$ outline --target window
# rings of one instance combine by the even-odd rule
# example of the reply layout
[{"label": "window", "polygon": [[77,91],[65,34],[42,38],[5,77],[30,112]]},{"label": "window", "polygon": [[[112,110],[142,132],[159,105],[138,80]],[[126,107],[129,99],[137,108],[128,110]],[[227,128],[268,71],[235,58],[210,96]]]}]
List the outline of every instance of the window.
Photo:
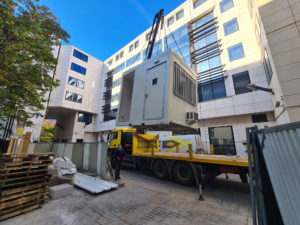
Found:
[{"label": "window", "polygon": [[133,45],[130,45],[129,50],[129,52],[133,51],[134,48]]},{"label": "window", "polygon": [[240,43],[238,44],[228,48],[228,52],[230,61],[233,61],[244,57],[244,53],[242,43]]},{"label": "window", "polygon": [[235,18],[229,21],[224,24],[224,28],[225,36],[226,36],[239,30],[238,23],[237,24],[237,19]]},{"label": "window", "polygon": [[208,128],[210,141],[210,144],[213,145],[214,154],[223,155],[236,155],[235,143],[234,140],[233,131],[231,126],[225,126],[223,127],[218,127]]},{"label": "window", "polygon": [[80,112],[78,114],[78,122],[83,122],[87,124],[90,124],[92,121],[92,114],[88,113]]},{"label": "window", "polygon": [[119,100],[120,93],[116,93],[118,94],[113,95],[111,99],[111,102],[114,102]]},{"label": "window", "polygon": [[122,58],[124,54],[123,50],[120,54],[120,58]]},{"label": "window", "polygon": [[135,42],[135,46],[134,44],[135,48],[137,48],[139,47],[139,41]]},{"label": "window", "polygon": [[226,97],[226,92],[223,78],[203,83],[200,83],[198,86],[198,101],[200,102],[205,101]]},{"label": "window", "polygon": [[112,75],[117,73],[121,71],[125,68],[125,63],[123,63],[119,65],[113,69]]},{"label": "window", "polygon": [[253,123],[268,122],[267,116],[264,112],[264,114],[252,115],[252,121]]},{"label": "window", "polygon": [[265,48],[264,54],[264,58],[263,63],[267,79],[268,83],[270,83],[272,76],[273,73],[269,58],[268,54],[266,49]]},{"label": "window", "polygon": [[78,103],[82,103],[82,95],[77,94],[67,91],[66,90],[66,94],[65,99],[69,101],[77,102]]},{"label": "window", "polygon": [[150,38],[150,34],[149,32],[146,36],[146,40],[149,40]]},{"label": "window", "polygon": [[222,0],[220,3],[220,9],[222,13],[228,10],[234,6],[233,1],[231,0]]},{"label": "window", "polygon": [[257,15],[256,14],[255,25],[255,32],[258,43],[260,42],[261,32],[261,30],[259,22]]},{"label": "window", "polygon": [[172,17],[168,19],[168,26],[172,25],[174,22],[174,17]]},{"label": "window", "polygon": [[178,20],[184,16],[184,11],[183,10],[181,11],[180,12],[176,14],[176,20]]},{"label": "window", "polygon": [[116,61],[120,60],[119,59],[119,55],[116,55]]},{"label": "window", "polygon": [[152,86],[156,86],[158,83],[158,78],[154,78],[153,80],[152,78]]},{"label": "window", "polygon": [[109,66],[111,66],[113,62],[112,58],[111,60],[110,60],[107,62]]},{"label": "window", "polygon": [[246,93],[253,91],[249,89],[248,90],[247,85],[251,83],[250,80],[248,71],[244,71],[244,72],[239,73],[232,76],[233,77],[233,81],[236,95]]},{"label": "window", "polygon": [[88,56],[80,52],[75,49],[74,48],[73,55],[73,56],[83,61],[88,62]]},{"label": "window", "polygon": [[126,67],[129,67],[130,66],[141,59],[141,53],[139,53],[135,55],[126,61]]},{"label": "window", "polygon": [[86,68],[83,67],[78,65],[79,64],[72,63],[71,66],[71,70],[72,70],[81,74],[86,75]]},{"label": "window", "polygon": [[118,79],[114,81],[113,80],[112,88],[114,88],[120,86],[122,81],[122,78],[120,78]]},{"label": "window", "polygon": [[70,76],[69,75],[68,84],[82,89],[84,88],[84,86],[85,82]]},{"label": "window", "polygon": [[194,3],[194,8],[196,8],[208,0],[196,0]]},{"label": "window", "polygon": [[[162,40],[160,39],[159,41],[155,42],[153,49],[152,56],[153,57],[158,54],[162,52]],[[143,61],[147,60],[146,59],[146,49],[144,49],[143,52]],[[178,52],[177,54],[179,54]],[[167,47],[166,48],[167,50]]]}]

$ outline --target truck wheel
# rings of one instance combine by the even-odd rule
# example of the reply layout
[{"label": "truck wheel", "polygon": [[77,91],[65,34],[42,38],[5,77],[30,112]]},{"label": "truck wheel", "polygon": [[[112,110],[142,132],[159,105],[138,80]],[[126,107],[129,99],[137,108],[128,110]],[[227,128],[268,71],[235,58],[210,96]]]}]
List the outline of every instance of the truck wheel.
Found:
[{"label": "truck wheel", "polygon": [[186,163],[182,162],[178,162],[174,165],[173,170],[173,176],[176,182],[177,182],[184,185],[190,185],[194,183],[194,176],[193,171],[190,165]]},{"label": "truck wheel", "polygon": [[167,167],[167,166],[163,160],[155,160],[154,164],[153,165],[153,171],[156,177],[160,179],[166,179],[167,177],[168,172]]}]

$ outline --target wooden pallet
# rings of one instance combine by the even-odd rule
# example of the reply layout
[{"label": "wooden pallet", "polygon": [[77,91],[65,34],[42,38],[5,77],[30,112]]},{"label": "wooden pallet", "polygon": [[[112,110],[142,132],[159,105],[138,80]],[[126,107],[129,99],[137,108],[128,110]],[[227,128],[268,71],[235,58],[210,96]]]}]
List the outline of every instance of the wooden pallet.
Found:
[{"label": "wooden pallet", "polygon": [[51,173],[49,173],[48,167],[52,162],[52,153],[23,153],[21,154],[4,154],[0,155],[0,221],[18,215],[22,213],[31,211],[40,207],[44,203],[48,201],[48,185],[51,177]]}]

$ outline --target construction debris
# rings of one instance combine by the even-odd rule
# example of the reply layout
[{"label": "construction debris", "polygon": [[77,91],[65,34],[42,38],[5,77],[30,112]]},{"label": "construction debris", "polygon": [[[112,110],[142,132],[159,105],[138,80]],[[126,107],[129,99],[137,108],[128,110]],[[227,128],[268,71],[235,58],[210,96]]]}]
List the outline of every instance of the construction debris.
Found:
[{"label": "construction debris", "polygon": [[52,157],[53,153],[21,153],[19,154],[4,154],[0,155],[0,221],[18,215],[22,213],[31,211],[38,208],[48,200],[48,186],[51,175],[48,168],[52,161]]},{"label": "construction debris", "polygon": [[67,196],[68,195],[72,194],[73,190],[74,189],[72,185],[68,184],[62,184],[58,185],[50,187],[49,194],[49,195],[51,199],[56,199]]}]

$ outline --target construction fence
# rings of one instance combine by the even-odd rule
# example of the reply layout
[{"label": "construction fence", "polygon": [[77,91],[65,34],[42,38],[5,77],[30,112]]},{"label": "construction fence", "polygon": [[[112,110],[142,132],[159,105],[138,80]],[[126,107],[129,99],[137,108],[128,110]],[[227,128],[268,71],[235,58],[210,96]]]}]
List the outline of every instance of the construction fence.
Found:
[{"label": "construction fence", "polygon": [[[55,157],[62,157],[64,156],[69,158],[76,166],[78,170],[82,169],[90,172],[95,173],[105,179],[106,179],[106,172],[107,152],[108,142],[94,143],[54,143],[51,142],[47,143],[31,143],[29,144],[27,153],[32,153],[53,152]],[[20,139],[16,139],[13,141],[11,153],[17,153],[19,148],[20,143]]]}]

